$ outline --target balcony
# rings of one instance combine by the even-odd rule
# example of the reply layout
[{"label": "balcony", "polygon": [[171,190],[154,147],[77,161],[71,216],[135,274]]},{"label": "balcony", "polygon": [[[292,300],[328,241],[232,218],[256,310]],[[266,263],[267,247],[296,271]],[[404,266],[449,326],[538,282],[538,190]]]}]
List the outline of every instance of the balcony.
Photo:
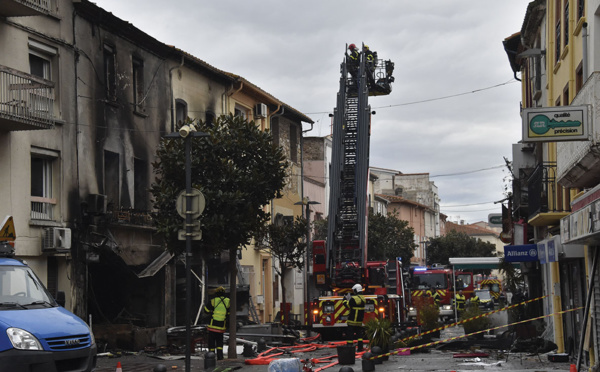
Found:
[{"label": "balcony", "polygon": [[54,12],[55,6],[54,7],[55,0],[4,0],[0,2],[0,15],[7,17],[30,16],[36,16],[49,14]]},{"label": "balcony", "polygon": [[35,220],[52,221],[54,218],[54,209],[56,204],[56,200],[38,197],[32,197],[31,202],[31,208],[30,219]]},{"label": "balcony", "polygon": [[597,139],[600,135],[600,121],[598,109],[599,94],[597,88],[600,84],[600,72],[596,71],[591,74],[571,104],[574,106],[587,105],[590,107],[591,115],[589,128],[590,132],[589,140],[557,142],[557,174],[558,182],[563,186],[567,188],[574,188],[585,189],[595,187],[600,181],[600,147],[597,143]]},{"label": "balcony", "polygon": [[50,81],[0,65],[0,131],[12,131],[46,129],[52,129],[54,125],[54,83]]},{"label": "balcony", "polygon": [[560,219],[568,215],[571,212],[563,209],[563,205],[569,204],[563,202],[563,193],[559,191],[562,189],[556,182],[556,162],[544,162],[535,168],[528,180],[528,208],[529,214],[528,219],[528,223],[533,226],[552,226],[560,224]]}]

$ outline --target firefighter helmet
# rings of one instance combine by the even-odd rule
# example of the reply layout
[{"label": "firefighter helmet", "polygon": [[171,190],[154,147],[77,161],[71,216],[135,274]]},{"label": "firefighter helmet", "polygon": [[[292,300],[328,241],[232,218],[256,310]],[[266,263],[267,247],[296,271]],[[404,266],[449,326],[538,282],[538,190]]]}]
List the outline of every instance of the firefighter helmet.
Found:
[{"label": "firefighter helmet", "polygon": [[354,44],[350,44],[348,47],[348,49],[352,50],[356,49],[356,45]]},{"label": "firefighter helmet", "polygon": [[221,287],[216,288],[215,292],[218,294],[224,294],[225,292],[225,288],[223,286],[219,286]]},{"label": "firefighter helmet", "polygon": [[364,47],[365,50],[369,50],[369,46],[365,44]]},{"label": "firefighter helmet", "polygon": [[363,290],[362,286],[359,284],[355,284],[352,288],[353,292],[356,294],[362,292]]}]

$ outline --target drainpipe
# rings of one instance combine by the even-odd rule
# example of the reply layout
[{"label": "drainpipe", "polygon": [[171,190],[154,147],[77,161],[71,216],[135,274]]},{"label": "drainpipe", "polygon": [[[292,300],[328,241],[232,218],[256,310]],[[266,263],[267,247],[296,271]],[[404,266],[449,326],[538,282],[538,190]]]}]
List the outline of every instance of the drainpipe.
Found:
[{"label": "drainpipe", "polygon": [[240,83],[240,87],[234,91],[233,91],[235,82],[231,84],[230,88],[223,93],[222,98],[223,114],[227,114],[229,110],[228,111],[229,105],[229,101],[228,97],[230,97],[236,93],[242,90],[244,86],[244,82],[238,80],[236,81]]},{"label": "drainpipe", "polygon": [[[280,105],[282,104],[278,104],[277,108],[275,109],[273,113],[268,116],[268,124],[270,130],[272,127],[272,119],[278,117],[282,116],[284,114],[285,108]],[[274,203],[272,199],[271,201],[271,206],[270,210],[271,216],[271,223],[274,223]],[[282,112],[278,114],[276,113],[278,112],[281,107]]]},{"label": "drainpipe", "polygon": [[181,68],[184,64],[184,55],[182,55],[181,58],[181,62],[178,66],[174,66],[169,69],[169,75],[170,91],[171,105],[170,109],[171,119],[171,132],[175,131],[174,107],[174,98],[173,87],[172,76],[172,72],[174,69]]},{"label": "drainpipe", "polygon": [[588,37],[587,22],[583,22],[582,47],[582,55],[583,53],[582,64],[583,82],[584,84],[588,77]]}]

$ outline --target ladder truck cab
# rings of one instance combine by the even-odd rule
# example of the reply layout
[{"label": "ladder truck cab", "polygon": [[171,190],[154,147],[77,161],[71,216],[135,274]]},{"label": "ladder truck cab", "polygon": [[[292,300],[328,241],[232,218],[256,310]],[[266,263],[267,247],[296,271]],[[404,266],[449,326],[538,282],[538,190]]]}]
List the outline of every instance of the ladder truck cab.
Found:
[{"label": "ladder truck cab", "polygon": [[369,96],[390,95],[394,63],[379,58],[364,45],[356,60],[347,55],[341,65],[341,75],[336,107],[334,111],[332,145],[332,158],[330,170],[330,189],[327,240],[313,242],[313,278],[315,286],[323,296],[311,302],[307,319],[309,328],[321,333],[322,338],[332,338],[343,337],[349,312],[344,305],[344,295],[351,292],[352,285],[362,284],[366,301],[364,322],[375,317],[391,317],[394,322],[397,317],[397,294],[387,295],[386,262],[367,262],[367,230],[369,159],[371,111],[368,101]]},{"label": "ladder truck cab", "polygon": [[456,270],[453,274],[453,270],[442,266],[427,267],[419,266],[412,269],[412,275],[410,284],[412,304],[409,308],[409,312],[408,316],[409,320],[415,320],[417,317],[417,304],[421,298],[433,296],[434,292],[438,293],[440,300],[440,318],[444,321],[449,321],[453,319],[455,315],[454,308],[454,288],[457,292],[462,289],[464,295],[467,300],[473,295],[474,289],[473,274],[469,272]]}]

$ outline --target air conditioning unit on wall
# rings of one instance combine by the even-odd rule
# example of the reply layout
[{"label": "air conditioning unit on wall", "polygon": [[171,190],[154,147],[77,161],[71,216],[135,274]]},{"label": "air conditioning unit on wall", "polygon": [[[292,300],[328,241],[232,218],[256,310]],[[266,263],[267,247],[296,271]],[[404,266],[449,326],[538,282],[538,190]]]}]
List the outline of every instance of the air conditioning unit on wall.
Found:
[{"label": "air conditioning unit on wall", "polygon": [[267,110],[267,105],[262,103],[255,105],[254,114],[255,118],[266,118],[268,113]]},{"label": "air conditioning unit on wall", "polygon": [[71,229],[65,228],[50,227],[44,229],[44,234],[43,238],[42,245],[43,250],[69,250],[71,247]]}]

